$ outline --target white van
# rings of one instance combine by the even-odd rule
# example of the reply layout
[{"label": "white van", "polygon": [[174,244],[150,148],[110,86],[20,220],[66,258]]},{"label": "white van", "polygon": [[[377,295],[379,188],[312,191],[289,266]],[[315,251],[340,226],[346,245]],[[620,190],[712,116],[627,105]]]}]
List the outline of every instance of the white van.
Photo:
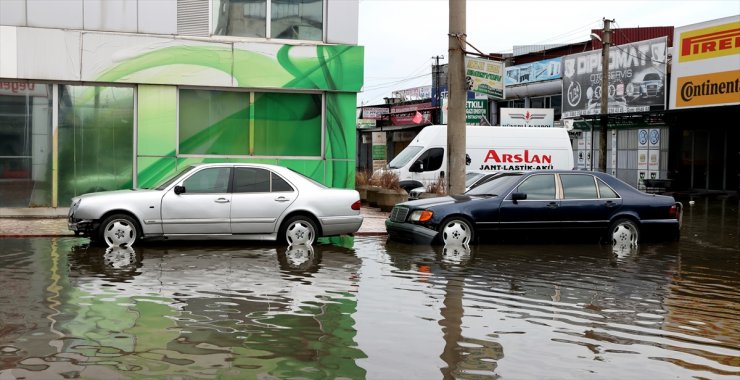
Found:
[{"label": "white van", "polygon": [[[566,128],[539,128],[480,126],[466,126],[466,171],[485,172],[517,171],[547,169],[562,169],[569,170],[574,168],[574,159],[571,142]],[[409,192],[413,189],[427,186],[445,175],[447,168],[447,125],[432,125],[424,128],[403,151],[398,154],[388,165],[386,169],[394,171],[399,176],[401,187]]]}]

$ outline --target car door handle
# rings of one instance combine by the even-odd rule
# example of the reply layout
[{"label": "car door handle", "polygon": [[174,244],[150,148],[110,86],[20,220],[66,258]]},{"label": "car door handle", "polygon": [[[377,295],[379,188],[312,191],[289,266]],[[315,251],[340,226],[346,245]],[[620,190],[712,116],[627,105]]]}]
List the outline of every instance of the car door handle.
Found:
[{"label": "car door handle", "polygon": [[617,203],[616,203],[612,201],[606,201],[606,207],[610,207],[609,208],[617,206]]},{"label": "car door handle", "polygon": [[229,203],[230,201],[228,199],[224,198],[219,198],[214,201],[217,203]]},{"label": "car door handle", "polygon": [[547,207],[551,209],[554,209],[558,207],[558,206],[557,202],[552,202],[548,203]]},{"label": "car door handle", "polygon": [[285,202],[289,201],[289,199],[285,197],[281,196],[276,198],[275,197],[275,201],[280,202]]}]

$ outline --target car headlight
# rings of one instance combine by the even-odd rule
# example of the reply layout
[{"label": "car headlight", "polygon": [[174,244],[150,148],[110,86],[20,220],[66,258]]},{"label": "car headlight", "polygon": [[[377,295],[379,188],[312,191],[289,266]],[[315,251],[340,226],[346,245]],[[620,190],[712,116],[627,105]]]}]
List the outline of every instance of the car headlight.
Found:
[{"label": "car headlight", "polygon": [[77,210],[78,209],[81,202],[81,199],[78,199],[74,200],[73,198],[73,202],[70,208],[69,212],[69,216],[72,216]]},{"label": "car headlight", "polygon": [[432,218],[433,214],[433,212],[428,210],[418,210],[412,212],[409,217],[410,222],[411,221],[418,222],[424,222],[428,221]]}]

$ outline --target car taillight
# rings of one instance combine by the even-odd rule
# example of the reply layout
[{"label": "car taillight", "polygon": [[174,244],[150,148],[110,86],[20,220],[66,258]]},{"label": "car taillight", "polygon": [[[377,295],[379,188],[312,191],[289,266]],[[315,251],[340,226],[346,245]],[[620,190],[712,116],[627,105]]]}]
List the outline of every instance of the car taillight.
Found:
[{"label": "car taillight", "polygon": [[352,210],[360,210],[361,208],[361,201],[359,200],[355,202],[351,205]]},{"label": "car taillight", "polygon": [[669,212],[669,216],[672,218],[678,219],[679,217],[678,208],[676,204],[674,204],[670,207]]}]

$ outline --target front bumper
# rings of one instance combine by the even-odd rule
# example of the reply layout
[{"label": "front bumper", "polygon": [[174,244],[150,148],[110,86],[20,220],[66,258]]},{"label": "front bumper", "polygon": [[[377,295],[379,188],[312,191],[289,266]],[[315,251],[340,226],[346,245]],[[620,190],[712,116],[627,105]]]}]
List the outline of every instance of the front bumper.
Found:
[{"label": "front bumper", "polygon": [[67,225],[69,230],[74,232],[77,235],[89,236],[92,232],[97,226],[95,224],[93,220],[75,219],[69,216]]},{"label": "front bumper", "polygon": [[396,241],[411,243],[428,244],[432,244],[435,240],[438,234],[436,231],[415,224],[394,222],[388,218],[385,222],[387,232],[390,239]]}]

